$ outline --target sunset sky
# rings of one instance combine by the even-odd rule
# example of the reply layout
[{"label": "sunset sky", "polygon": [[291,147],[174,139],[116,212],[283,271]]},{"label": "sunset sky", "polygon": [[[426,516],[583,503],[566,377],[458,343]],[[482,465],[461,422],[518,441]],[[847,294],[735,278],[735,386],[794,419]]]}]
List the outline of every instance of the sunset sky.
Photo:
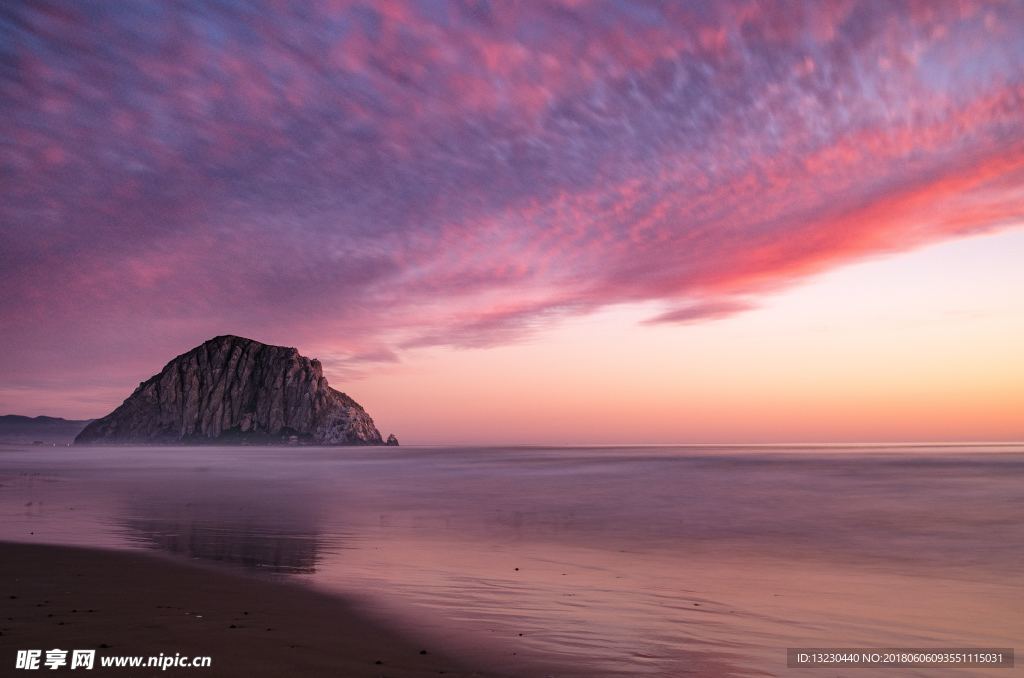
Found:
[{"label": "sunset sky", "polygon": [[364,404],[381,428],[408,443],[546,443],[1023,440],[1024,427],[1024,2],[473,2],[6,2],[0,15],[0,413],[90,418],[105,415],[172,357],[220,333],[291,346],[322,360],[331,383]]}]

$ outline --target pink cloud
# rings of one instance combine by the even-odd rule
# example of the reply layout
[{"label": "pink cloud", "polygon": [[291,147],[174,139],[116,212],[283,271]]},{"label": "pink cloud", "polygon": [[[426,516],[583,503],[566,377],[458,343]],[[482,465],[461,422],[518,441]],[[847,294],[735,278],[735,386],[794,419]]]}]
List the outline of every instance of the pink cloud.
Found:
[{"label": "pink cloud", "polygon": [[751,310],[755,306],[749,302],[732,299],[724,299],[720,300],[706,300],[686,306],[668,311],[648,320],[649,324],[670,323],[688,323],[727,317],[743,311]]}]

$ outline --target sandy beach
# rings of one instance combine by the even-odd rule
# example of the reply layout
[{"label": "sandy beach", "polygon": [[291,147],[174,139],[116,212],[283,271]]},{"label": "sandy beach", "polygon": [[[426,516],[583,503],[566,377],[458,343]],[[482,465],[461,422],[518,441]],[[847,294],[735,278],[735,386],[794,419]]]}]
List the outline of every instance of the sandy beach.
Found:
[{"label": "sandy beach", "polygon": [[[17,650],[77,649],[97,649],[95,675],[141,676],[170,674],[212,676],[367,676],[477,676],[501,674],[473,671],[440,654],[366,618],[345,601],[297,586],[170,560],[159,555],[3,542],[0,546],[0,580],[3,584],[0,624],[0,660],[7,669],[14,667]],[[211,656],[210,668],[129,669],[99,667],[101,656],[157,655]]]}]

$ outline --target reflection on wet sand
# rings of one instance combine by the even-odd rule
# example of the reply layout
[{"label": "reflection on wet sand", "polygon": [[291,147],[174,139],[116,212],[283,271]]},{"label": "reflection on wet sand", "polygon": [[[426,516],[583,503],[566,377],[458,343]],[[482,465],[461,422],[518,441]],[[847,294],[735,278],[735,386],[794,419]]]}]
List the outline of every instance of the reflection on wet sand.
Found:
[{"label": "reflection on wet sand", "polygon": [[222,562],[276,573],[311,574],[316,571],[323,543],[319,529],[318,504],[315,494],[305,493],[301,499],[281,484],[248,479],[243,484],[226,478],[191,485],[184,501],[179,494],[162,491],[157,487],[140,489],[139,495],[126,502],[115,521],[122,529],[127,540],[142,547],[202,560]]},{"label": "reflection on wet sand", "polygon": [[229,518],[204,520],[188,518],[131,519],[124,521],[124,527],[138,534],[131,540],[146,547],[199,559],[232,563],[257,568],[265,568],[273,572],[313,574],[318,560],[318,546],[315,534],[295,533],[291,534],[269,533],[263,525],[250,521],[234,521]]}]

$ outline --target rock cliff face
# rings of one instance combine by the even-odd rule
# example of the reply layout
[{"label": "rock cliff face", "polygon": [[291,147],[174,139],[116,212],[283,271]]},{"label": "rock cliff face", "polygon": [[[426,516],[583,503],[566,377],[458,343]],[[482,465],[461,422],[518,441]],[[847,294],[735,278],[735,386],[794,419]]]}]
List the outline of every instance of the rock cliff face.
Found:
[{"label": "rock cliff face", "polygon": [[226,444],[303,442],[324,445],[380,445],[384,443],[370,416],[351,397],[329,387],[318,361],[301,356],[295,348],[273,346],[235,336],[221,336],[210,340],[169,362],[160,373],[143,382],[114,412],[89,424],[75,439],[75,444],[156,444],[185,443]]}]

